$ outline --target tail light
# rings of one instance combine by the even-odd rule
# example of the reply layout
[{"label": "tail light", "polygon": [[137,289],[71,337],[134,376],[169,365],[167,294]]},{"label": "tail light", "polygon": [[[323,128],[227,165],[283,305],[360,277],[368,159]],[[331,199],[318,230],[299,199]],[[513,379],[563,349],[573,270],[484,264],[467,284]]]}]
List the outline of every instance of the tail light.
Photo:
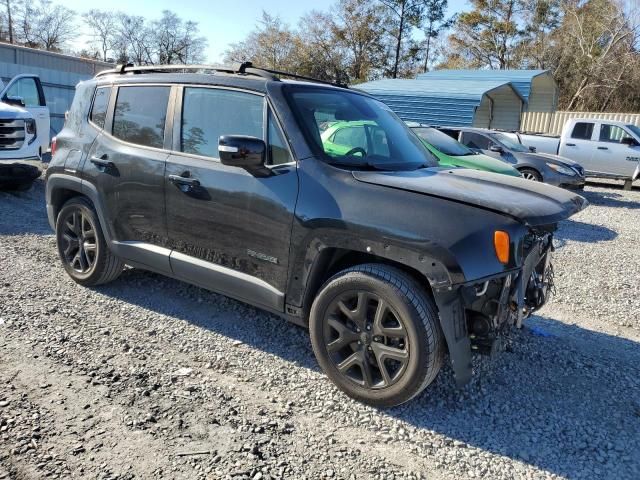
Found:
[{"label": "tail light", "polygon": [[51,144],[50,148],[51,152],[51,157],[53,157],[55,155],[57,147],[57,138],[55,137],[54,136],[51,140]]}]

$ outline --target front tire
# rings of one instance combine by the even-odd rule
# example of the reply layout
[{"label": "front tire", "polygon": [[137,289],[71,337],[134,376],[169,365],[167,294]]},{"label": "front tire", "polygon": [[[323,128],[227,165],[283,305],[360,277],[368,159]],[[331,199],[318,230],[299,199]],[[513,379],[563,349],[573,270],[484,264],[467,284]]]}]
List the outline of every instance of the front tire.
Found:
[{"label": "front tire", "polygon": [[539,172],[533,169],[527,168],[522,168],[524,169],[520,170],[521,174],[524,179],[537,182],[541,182],[543,181],[542,177]]},{"label": "front tire", "polygon": [[56,237],[59,256],[66,271],[73,280],[84,286],[93,286],[107,283],[116,279],[124,269],[124,264],[109,249],[105,239],[95,210],[91,202],[83,197],[74,197],[65,203],[57,217],[56,224]]},{"label": "front tire", "polygon": [[336,385],[352,398],[377,407],[391,407],[408,401],[417,395],[434,380],[441,367],[444,353],[444,340],[435,306],[422,287],[409,276],[400,270],[386,265],[364,264],[339,272],[324,284],[313,303],[310,315],[310,331],[313,350],[322,369]]}]

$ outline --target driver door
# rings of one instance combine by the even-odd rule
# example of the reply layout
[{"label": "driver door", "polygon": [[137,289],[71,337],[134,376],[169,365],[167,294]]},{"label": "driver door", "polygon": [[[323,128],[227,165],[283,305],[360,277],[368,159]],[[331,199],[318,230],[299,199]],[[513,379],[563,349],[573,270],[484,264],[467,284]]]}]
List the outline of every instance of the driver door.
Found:
[{"label": "driver door", "polygon": [[1,99],[5,102],[8,97],[18,97],[22,99],[26,110],[30,112],[36,121],[37,135],[40,140],[42,152],[47,150],[49,145],[50,123],[50,114],[46,102],[43,90],[39,78],[34,75],[18,75],[11,80],[1,93]]}]

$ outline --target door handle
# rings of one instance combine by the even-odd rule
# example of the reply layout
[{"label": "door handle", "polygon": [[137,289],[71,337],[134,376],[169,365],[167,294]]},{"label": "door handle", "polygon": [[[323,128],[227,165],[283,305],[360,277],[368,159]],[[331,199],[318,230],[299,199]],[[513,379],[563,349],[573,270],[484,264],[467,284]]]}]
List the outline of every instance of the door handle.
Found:
[{"label": "door handle", "polygon": [[46,118],[47,116],[46,114],[42,113],[41,115],[40,113],[38,117],[41,118]]},{"label": "door handle", "polygon": [[103,171],[107,169],[114,168],[115,168],[115,164],[112,162],[108,160],[108,155],[104,153],[101,157],[95,156],[91,156],[90,158],[90,162],[97,166],[97,167]]},{"label": "door handle", "polygon": [[572,143],[566,143],[566,146],[576,146],[576,144]]},{"label": "door handle", "polygon": [[598,146],[600,147],[597,147],[598,150],[608,150],[608,147]]},{"label": "door handle", "polygon": [[173,183],[177,185],[184,185],[194,187],[200,186],[200,182],[197,179],[179,175],[173,175],[173,174],[168,176],[168,179]]}]

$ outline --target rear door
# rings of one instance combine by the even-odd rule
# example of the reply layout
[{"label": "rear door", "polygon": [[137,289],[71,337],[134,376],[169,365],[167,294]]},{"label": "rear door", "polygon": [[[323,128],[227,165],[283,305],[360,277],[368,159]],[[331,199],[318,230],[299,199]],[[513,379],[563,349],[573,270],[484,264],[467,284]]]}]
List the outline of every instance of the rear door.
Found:
[{"label": "rear door", "polygon": [[38,76],[32,75],[18,75],[12,79],[2,92],[2,101],[6,101],[8,97],[21,98],[25,106],[24,108],[30,112],[36,121],[37,135],[43,152],[47,150],[49,146],[50,124],[50,117],[43,89]]},{"label": "rear door", "polygon": [[597,142],[593,142],[593,153],[590,170],[603,173],[622,176],[630,179],[637,167],[640,156],[640,147],[621,143],[624,138],[634,138],[633,135],[621,126],[601,122],[597,126],[599,132]]},{"label": "rear door", "polygon": [[[256,92],[218,87],[184,86],[176,92],[173,151],[167,162],[165,181],[168,233],[172,248],[171,264],[174,274],[183,279],[252,303],[272,309],[282,310],[288,270],[290,238],[298,186],[297,170],[287,143],[273,111],[268,108],[265,96]],[[245,135],[264,139],[268,146],[269,175],[256,176],[243,169],[224,165],[219,161],[218,140],[221,135]]]},{"label": "rear door", "polygon": [[559,154],[579,163],[588,171],[594,171],[593,165],[593,155],[595,147],[594,136],[598,135],[595,126],[596,121],[579,121],[574,124],[571,130],[566,137],[563,136],[560,141]]},{"label": "rear door", "polygon": [[[167,114],[171,87],[167,85],[138,85],[118,85],[109,90],[97,89],[89,121],[93,127],[101,130],[101,134],[93,144],[83,168],[83,178],[94,185],[102,204],[111,237],[116,243],[114,247],[119,255],[139,262],[152,269],[169,272],[169,250],[165,248],[167,243],[167,234],[164,201],[164,170],[168,152],[165,148],[165,133],[171,120]],[[101,106],[108,92],[109,110],[104,114]],[[168,143],[171,135],[167,134]]]}]

